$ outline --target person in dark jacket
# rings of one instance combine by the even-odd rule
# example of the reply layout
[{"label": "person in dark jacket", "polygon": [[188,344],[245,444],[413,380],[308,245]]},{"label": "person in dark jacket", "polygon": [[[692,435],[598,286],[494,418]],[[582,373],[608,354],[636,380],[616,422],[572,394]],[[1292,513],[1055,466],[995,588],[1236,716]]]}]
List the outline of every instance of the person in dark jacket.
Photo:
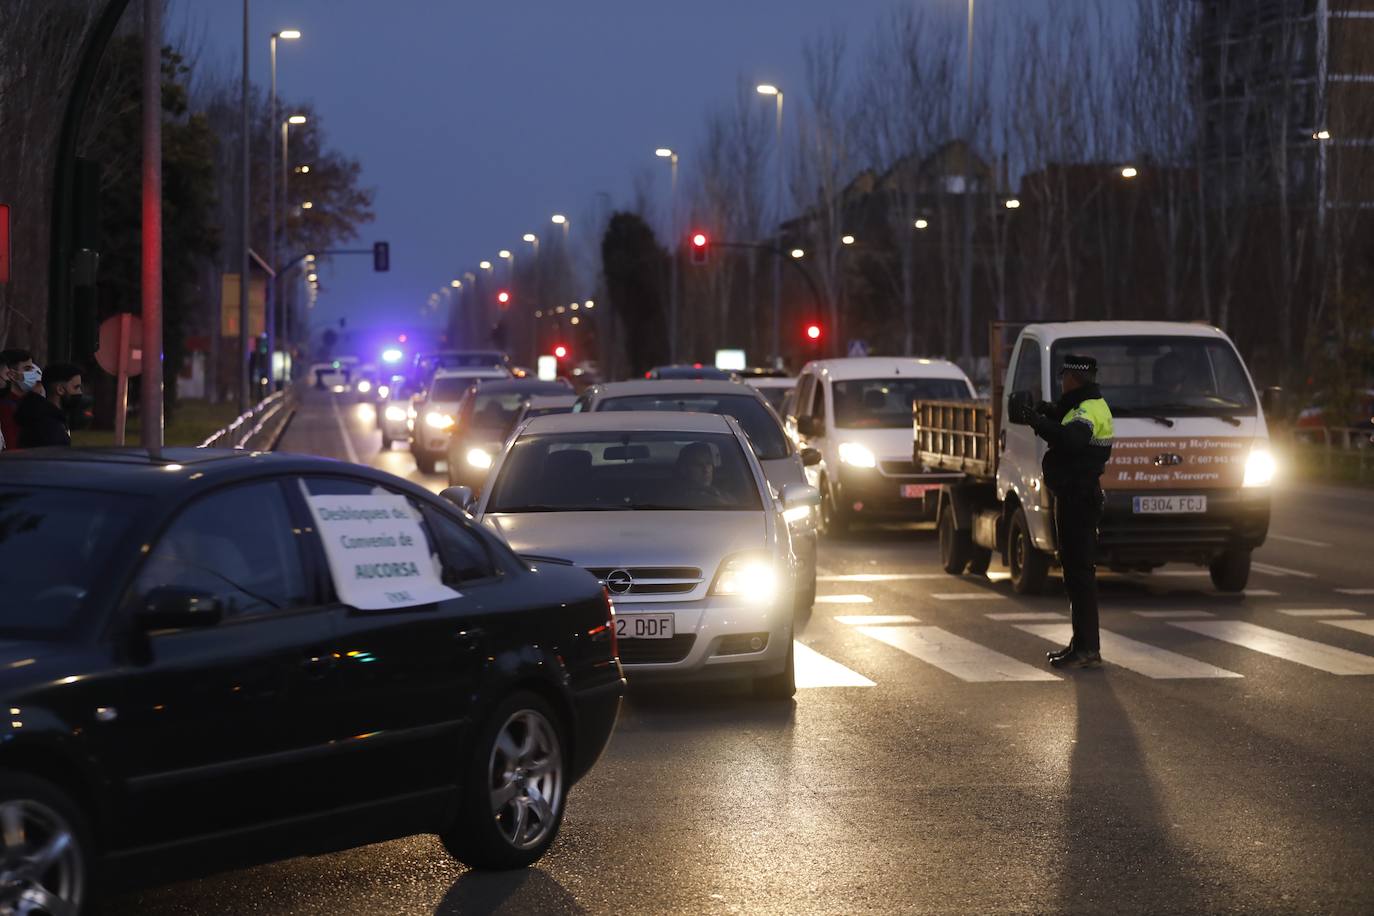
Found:
[{"label": "person in dark jacket", "polygon": [[1099,481],[1110,457],[1113,438],[1112,414],[1096,382],[1097,364],[1092,356],[1066,355],[1060,372],[1062,396],[1056,403],[1041,402],[1033,411],[1023,409],[1009,419],[1032,427],[1050,446],[1042,461],[1043,480],[1053,496],[1055,530],[1066,590],[1070,600],[1073,636],[1067,647],[1046,654],[1053,667],[1097,667],[1101,665],[1095,559],[1098,531],[1105,499]]},{"label": "person in dark jacket", "polygon": [[69,446],[71,442],[67,419],[68,411],[80,408],[82,392],[81,369],[76,364],[49,364],[44,372],[41,387],[28,392],[19,403],[17,413],[20,435],[20,447],[33,448],[45,446]]},{"label": "person in dark jacket", "polygon": [[41,371],[34,362],[28,350],[15,348],[0,351],[0,433],[7,449],[17,449],[19,445],[19,429],[17,419],[17,411],[19,403],[25,394],[41,384]]}]

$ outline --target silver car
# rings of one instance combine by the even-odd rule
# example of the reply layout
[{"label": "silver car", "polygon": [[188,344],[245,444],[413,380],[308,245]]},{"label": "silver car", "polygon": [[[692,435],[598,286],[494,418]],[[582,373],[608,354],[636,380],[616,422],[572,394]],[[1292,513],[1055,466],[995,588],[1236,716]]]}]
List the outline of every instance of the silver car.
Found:
[{"label": "silver car", "polygon": [[[521,554],[567,561],[593,572],[615,601],[621,662],[631,678],[745,679],[761,697],[784,698],[794,694],[793,603],[799,566],[786,518],[818,505],[819,492],[804,483],[790,484],[776,498],[744,433],[733,417],[653,411],[539,416],[522,424],[505,447],[475,514]],[[461,503],[471,498],[467,491],[445,494]]]},{"label": "silver car", "polygon": [[[738,381],[673,379],[621,382],[594,386],[583,393],[575,410],[592,412],[657,410],[708,413],[731,416],[739,422],[760,461],[768,481],[779,491],[788,485],[807,483],[805,467],[821,461],[821,452],[797,447],[787,435],[780,417],[770,406],[765,396],[753,385]],[[791,524],[794,545],[803,567],[796,602],[798,612],[805,618],[814,604],[817,549],[817,530],[815,514],[797,512]]]}]

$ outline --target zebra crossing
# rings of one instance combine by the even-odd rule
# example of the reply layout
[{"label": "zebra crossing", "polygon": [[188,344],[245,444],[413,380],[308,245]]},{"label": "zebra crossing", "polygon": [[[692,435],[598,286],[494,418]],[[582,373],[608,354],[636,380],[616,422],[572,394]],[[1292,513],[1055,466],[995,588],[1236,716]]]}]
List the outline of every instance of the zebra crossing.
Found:
[{"label": "zebra crossing", "polygon": [[[851,612],[830,618],[844,628],[967,683],[1064,681],[1066,675],[1049,669],[1032,653],[1018,658],[941,627],[927,624],[911,614],[868,614]],[[1244,649],[1274,659],[1337,676],[1374,676],[1374,642],[1366,654],[1244,620],[1223,618],[1211,611],[1180,610],[1130,612],[1142,621]],[[1239,679],[1245,674],[1105,628],[1100,631],[1104,663],[1158,680]],[[877,686],[875,681],[859,662],[858,670],[797,641],[798,688]],[[1063,612],[984,612],[979,617],[1060,646],[1069,640],[1072,628]],[[1374,638],[1374,618],[1352,608],[1279,608],[1274,610],[1300,624],[1316,623]],[[862,603],[850,600],[843,603],[862,607]]]}]

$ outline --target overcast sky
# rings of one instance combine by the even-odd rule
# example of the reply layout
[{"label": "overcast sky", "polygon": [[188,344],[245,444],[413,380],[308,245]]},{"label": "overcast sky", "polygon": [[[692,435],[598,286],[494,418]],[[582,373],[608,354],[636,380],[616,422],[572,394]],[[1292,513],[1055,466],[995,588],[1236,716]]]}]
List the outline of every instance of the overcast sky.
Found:
[{"label": "overcast sky", "polygon": [[[801,89],[803,40],[836,25],[850,32],[851,48],[860,50],[893,0],[581,0],[253,0],[251,77],[267,85],[269,35],[282,28],[300,28],[304,38],[279,48],[279,90],[284,98],[310,101],[320,113],[329,144],[362,161],[363,183],[376,189],[376,222],[362,230],[362,242],[391,241],[392,273],[375,276],[366,258],[339,259],[323,276],[326,287],[317,311],[324,321],[348,314],[351,324],[374,324],[380,314],[417,316],[429,294],[500,248],[529,249],[520,239],[525,232],[549,233],[552,212],[569,213],[572,233],[591,231],[587,221],[602,191],[618,204],[631,200],[636,173],[655,166],[654,147],[695,148],[706,110],[731,99],[739,76]],[[241,46],[241,4],[235,0],[175,0],[169,29],[187,26],[204,37],[202,64],[237,69]],[[959,18],[965,14],[965,0],[910,0]],[[995,15],[998,4],[1041,6],[1046,0],[980,0],[978,15]],[[659,195],[667,197],[667,169],[661,165]]]}]

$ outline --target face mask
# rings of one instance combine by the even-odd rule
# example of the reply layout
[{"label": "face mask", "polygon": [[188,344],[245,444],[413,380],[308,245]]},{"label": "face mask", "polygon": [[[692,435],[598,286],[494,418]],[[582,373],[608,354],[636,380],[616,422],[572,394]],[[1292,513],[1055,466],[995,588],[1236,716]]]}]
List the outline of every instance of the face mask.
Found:
[{"label": "face mask", "polygon": [[88,411],[91,403],[87,396],[79,394],[67,394],[60,397],[60,406],[67,417],[69,429],[85,429],[89,421]]},{"label": "face mask", "polygon": [[34,367],[24,371],[18,380],[19,387],[26,392],[31,391],[42,380],[42,372],[39,367],[35,366]]}]

